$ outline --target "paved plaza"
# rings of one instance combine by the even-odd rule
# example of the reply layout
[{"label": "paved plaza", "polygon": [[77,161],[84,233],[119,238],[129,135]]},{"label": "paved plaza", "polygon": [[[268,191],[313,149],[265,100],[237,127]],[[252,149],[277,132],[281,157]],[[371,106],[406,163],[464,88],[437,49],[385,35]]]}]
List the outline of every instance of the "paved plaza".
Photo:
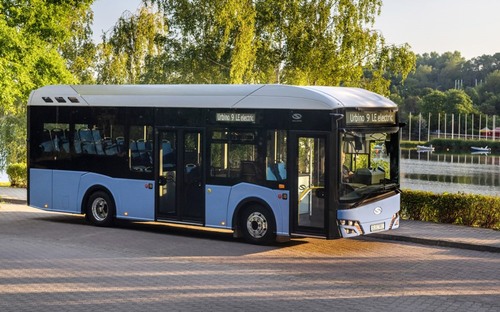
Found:
[{"label": "paved plaza", "polygon": [[233,239],[232,234],[151,223],[119,223],[115,228],[98,228],[87,224],[82,216],[49,213],[30,208],[22,204],[0,203],[0,311],[389,311],[500,311],[500,257],[498,252],[478,251],[459,248],[424,245],[405,241],[385,240],[369,237],[328,241],[316,239],[294,239],[291,243],[269,246],[255,246]]}]

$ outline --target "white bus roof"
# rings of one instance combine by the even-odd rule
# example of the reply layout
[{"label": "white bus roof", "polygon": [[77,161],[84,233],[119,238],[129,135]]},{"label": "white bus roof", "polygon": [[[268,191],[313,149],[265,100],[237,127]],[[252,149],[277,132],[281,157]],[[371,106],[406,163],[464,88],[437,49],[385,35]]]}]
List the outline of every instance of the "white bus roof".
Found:
[{"label": "white bus roof", "polygon": [[360,88],[336,87],[273,85],[54,85],[40,88],[31,93],[28,105],[35,106],[47,105],[68,106],[146,107],[204,108],[241,109],[296,109],[329,110],[346,107],[359,108],[379,108],[394,109],[398,106],[388,99],[380,95]]}]

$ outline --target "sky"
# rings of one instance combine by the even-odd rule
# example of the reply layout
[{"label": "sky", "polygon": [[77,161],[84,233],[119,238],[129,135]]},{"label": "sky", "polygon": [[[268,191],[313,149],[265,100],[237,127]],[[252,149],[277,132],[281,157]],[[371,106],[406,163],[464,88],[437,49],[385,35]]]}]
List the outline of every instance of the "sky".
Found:
[{"label": "sky", "polygon": [[[398,45],[408,43],[416,54],[421,54],[435,51],[441,54],[448,51],[459,51],[467,60],[485,54],[491,55],[500,52],[500,0],[383,0],[383,5],[381,15],[377,17],[374,28],[382,33],[388,43]],[[125,10],[135,13],[142,0],[96,0],[93,5],[94,15],[94,38],[99,41],[102,32],[110,29]]]}]

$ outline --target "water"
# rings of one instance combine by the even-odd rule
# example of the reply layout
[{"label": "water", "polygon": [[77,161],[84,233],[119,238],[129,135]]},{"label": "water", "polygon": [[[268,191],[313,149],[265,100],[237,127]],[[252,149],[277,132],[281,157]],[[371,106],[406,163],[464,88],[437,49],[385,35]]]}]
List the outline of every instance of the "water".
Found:
[{"label": "water", "polygon": [[480,155],[464,154],[460,155],[454,154],[418,153],[414,150],[407,151],[402,151],[401,168],[401,184],[402,188],[417,190],[430,191],[436,193],[442,193],[446,192],[450,193],[465,192],[463,193],[500,196],[500,156],[496,155]]},{"label": "water", "polygon": [[0,171],[0,182],[8,182],[9,180],[7,175],[4,171]]}]

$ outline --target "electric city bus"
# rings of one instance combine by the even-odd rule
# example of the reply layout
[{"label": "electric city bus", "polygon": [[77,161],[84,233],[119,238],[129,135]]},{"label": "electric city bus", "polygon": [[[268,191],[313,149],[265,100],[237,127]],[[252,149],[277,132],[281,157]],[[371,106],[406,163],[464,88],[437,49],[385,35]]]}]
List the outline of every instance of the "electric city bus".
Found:
[{"label": "electric city bus", "polygon": [[399,228],[400,191],[399,184],[400,149],[400,128],[396,104],[380,95],[359,88],[274,85],[56,85],[39,88],[31,93],[28,105],[28,205],[45,210],[85,215],[90,222],[98,226],[109,226],[117,219],[177,223],[232,230],[235,236],[257,244],[286,241],[295,236],[320,237],[330,239],[362,235]]}]

